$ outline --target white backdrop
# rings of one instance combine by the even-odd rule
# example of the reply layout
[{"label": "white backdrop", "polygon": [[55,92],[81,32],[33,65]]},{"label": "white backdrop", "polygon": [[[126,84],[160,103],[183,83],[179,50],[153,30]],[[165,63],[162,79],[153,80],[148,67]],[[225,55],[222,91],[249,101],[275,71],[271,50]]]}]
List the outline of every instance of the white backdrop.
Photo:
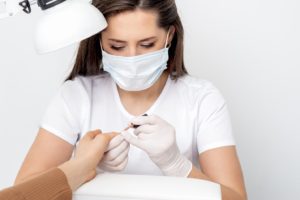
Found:
[{"label": "white backdrop", "polygon": [[[245,177],[249,200],[280,200],[285,199],[292,200],[300,199],[300,161],[299,157],[300,149],[300,96],[300,0],[254,0],[250,1],[230,0],[225,1],[219,0],[202,1],[196,0],[176,0],[180,11],[186,32],[186,64],[190,73],[196,76],[210,80],[220,89],[227,100],[231,114],[240,157]],[[70,68],[74,55],[75,45],[53,53],[41,56],[36,54],[32,41],[34,25],[41,13],[36,7],[31,15],[22,14],[13,18],[0,21],[0,144],[0,189],[11,185],[24,157],[36,134],[39,121],[47,105],[66,76]]]}]

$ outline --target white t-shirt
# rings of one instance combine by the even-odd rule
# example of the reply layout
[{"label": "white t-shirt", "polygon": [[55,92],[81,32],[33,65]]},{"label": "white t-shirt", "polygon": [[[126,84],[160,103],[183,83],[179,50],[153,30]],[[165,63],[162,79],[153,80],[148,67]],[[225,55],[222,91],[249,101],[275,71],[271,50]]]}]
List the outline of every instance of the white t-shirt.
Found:
[{"label": "white t-shirt", "polygon": [[[194,165],[199,166],[198,159],[199,154],[210,149],[225,146],[235,145],[234,139],[232,133],[231,123],[226,104],[221,94],[210,82],[187,75],[179,78],[176,82],[169,77],[161,94],[152,106],[146,113],[149,115],[154,114],[165,120],[175,127],[177,144],[182,154],[192,161]],[[103,132],[120,131],[127,127],[130,120],[135,117],[126,111],[121,102],[115,83],[108,73],[96,76],[90,77],[77,76],[73,81],[66,81],[62,86],[60,90],[49,106],[41,123],[41,127],[63,139],[71,144],[75,144],[78,137],[83,135],[90,130],[101,129]],[[129,153],[129,158],[127,167],[120,173],[142,174],[161,175],[159,168],[152,162],[145,152],[131,145]]]}]

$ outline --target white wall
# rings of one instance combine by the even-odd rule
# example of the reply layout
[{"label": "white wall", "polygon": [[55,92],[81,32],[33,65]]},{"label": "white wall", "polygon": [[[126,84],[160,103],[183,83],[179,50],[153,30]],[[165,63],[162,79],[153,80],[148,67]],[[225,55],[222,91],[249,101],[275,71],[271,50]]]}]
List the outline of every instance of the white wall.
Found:
[{"label": "white wall", "polygon": [[[230,0],[225,1],[217,0],[204,1],[194,0],[176,0],[182,17],[186,31],[186,64],[191,74],[210,80],[220,89],[227,100],[231,113],[239,154],[244,172],[249,199],[258,200],[265,200],[300,199],[300,161],[299,157],[300,147],[300,47],[300,2],[296,0],[254,0],[250,1]],[[71,63],[75,45],[51,54],[40,56],[35,53],[32,42],[33,26],[41,13],[36,9],[32,15],[28,16],[24,14],[13,18],[0,21],[0,136],[0,188],[8,186],[12,183],[18,169],[36,134],[38,123],[47,104],[66,75]]]},{"label": "white wall", "polygon": [[0,139],[0,188],[11,185],[22,162],[37,133],[39,122],[47,105],[65,78],[69,69],[72,58],[74,54],[75,46],[68,47],[60,51],[45,55],[38,55],[35,51],[33,43],[33,36],[35,24],[38,19],[42,14],[37,7],[31,15],[22,14],[17,16],[0,21]]},{"label": "white wall", "polygon": [[188,1],[178,1],[178,6],[182,13],[186,31],[186,61],[191,73],[213,81],[223,93],[229,105],[238,146],[239,154],[244,171],[249,198],[255,200],[267,200],[300,199],[300,161],[299,157],[300,149],[300,40],[300,0],[254,0],[250,1],[230,0],[216,0],[202,1],[190,0]]}]

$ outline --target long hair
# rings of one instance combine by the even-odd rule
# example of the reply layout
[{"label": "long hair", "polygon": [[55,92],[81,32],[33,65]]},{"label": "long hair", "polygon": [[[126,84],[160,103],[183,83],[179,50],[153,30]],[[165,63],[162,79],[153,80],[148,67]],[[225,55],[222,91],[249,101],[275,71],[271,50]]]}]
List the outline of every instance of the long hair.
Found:
[{"label": "long hair", "polygon": [[[183,46],[184,32],[183,27],[176,7],[175,0],[93,0],[92,4],[103,14],[106,19],[110,17],[126,11],[134,11],[135,9],[150,10],[155,10],[158,14],[158,26],[167,30],[171,26],[175,26],[175,33],[169,51],[169,59],[167,68],[170,74],[172,79],[176,79],[181,76],[187,73],[184,63],[184,44]],[[102,66],[102,56],[100,44],[100,32],[82,41],[79,46],[74,66],[70,74],[67,78],[67,80],[73,80],[77,75],[86,76],[92,76],[104,73]]]}]

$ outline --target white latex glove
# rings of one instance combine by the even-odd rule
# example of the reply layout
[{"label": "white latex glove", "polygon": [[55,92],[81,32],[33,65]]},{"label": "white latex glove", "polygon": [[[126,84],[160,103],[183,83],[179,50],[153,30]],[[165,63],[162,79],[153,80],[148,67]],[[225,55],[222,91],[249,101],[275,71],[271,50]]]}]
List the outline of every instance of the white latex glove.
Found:
[{"label": "white latex glove", "polygon": [[174,127],[167,122],[163,120],[157,116],[143,116],[135,118],[130,122],[135,125],[141,125],[134,131],[135,137],[127,131],[123,132],[122,134],[127,141],[133,145],[143,150],[148,154],[151,159],[162,171],[165,175],[170,176],[174,176],[187,177],[192,169],[192,163],[184,156],[180,152],[176,142],[176,135]]},{"label": "white latex glove", "polygon": [[128,154],[130,146],[128,142],[124,139],[124,138],[121,133],[120,135],[114,137],[110,142],[104,155],[102,160],[101,161],[98,165],[99,168],[105,171],[122,171],[126,166],[128,162]]}]

